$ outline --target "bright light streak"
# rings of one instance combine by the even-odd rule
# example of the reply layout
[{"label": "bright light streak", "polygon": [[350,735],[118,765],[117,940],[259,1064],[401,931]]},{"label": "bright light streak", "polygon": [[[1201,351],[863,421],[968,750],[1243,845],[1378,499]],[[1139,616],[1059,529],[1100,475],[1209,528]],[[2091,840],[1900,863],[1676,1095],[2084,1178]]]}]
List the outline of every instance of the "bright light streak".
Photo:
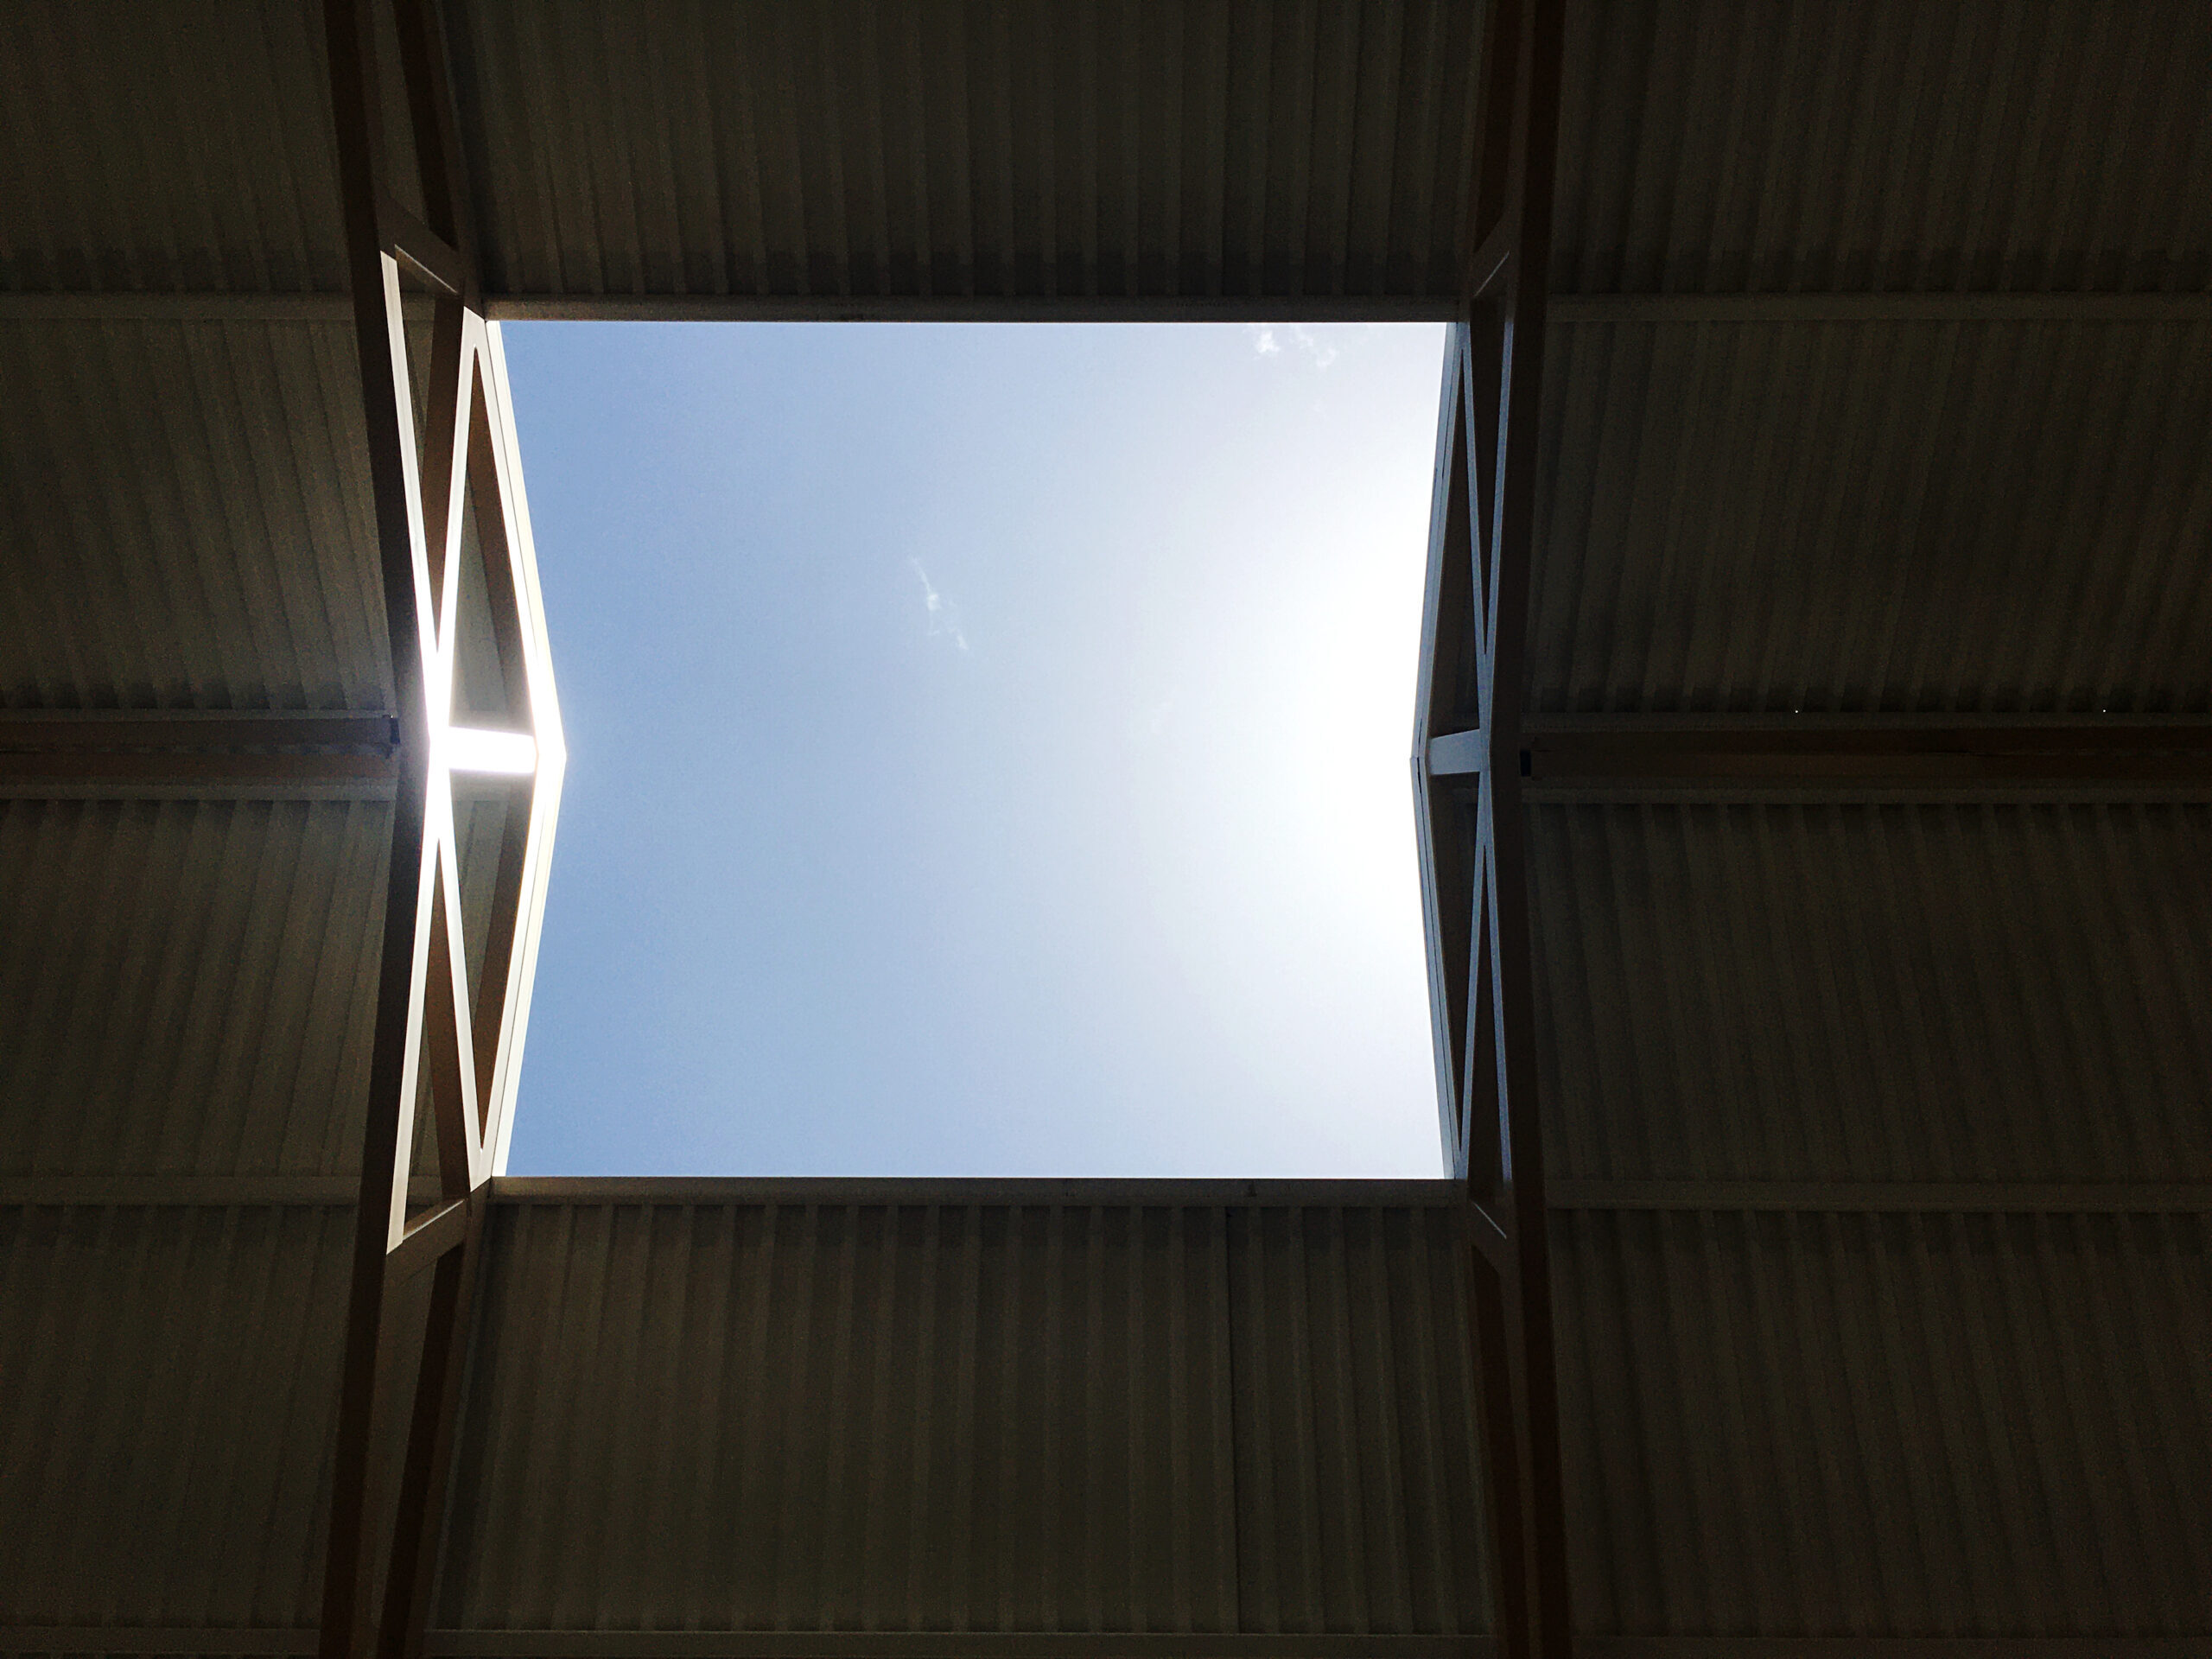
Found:
[{"label": "bright light streak", "polygon": [[454,727],[444,734],[444,763],[452,771],[467,772],[525,776],[534,773],[537,766],[537,747],[532,737],[525,734]]}]

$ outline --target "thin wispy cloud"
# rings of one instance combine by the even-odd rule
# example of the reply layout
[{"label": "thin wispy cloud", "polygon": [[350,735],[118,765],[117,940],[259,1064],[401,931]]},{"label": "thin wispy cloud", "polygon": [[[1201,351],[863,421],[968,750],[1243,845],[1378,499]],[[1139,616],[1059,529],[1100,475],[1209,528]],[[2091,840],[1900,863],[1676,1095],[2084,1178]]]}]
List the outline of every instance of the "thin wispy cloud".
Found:
[{"label": "thin wispy cloud", "polygon": [[969,651],[969,644],[961,620],[957,606],[945,598],[933,585],[918,557],[910,557],[907,562],[922,586],[930,636],[948,638],[963,653]]},{"label": "thin wispy cloud", "polygon": [[1282,326],[1258,324],[1249,326],[1255,353],[1262,356],[1280,356],[1285,354],[1287,340],[1289,349],[1309,360],[1314,368],[1325,370],[1339,355],[1337,346],[1319,340],[1302,323]]}]

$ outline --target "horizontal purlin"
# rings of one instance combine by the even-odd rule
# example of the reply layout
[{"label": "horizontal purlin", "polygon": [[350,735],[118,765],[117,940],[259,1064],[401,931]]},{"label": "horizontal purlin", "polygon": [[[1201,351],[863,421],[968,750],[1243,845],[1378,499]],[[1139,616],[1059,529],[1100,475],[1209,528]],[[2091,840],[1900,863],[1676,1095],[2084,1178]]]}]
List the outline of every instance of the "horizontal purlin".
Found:
[{"label": "horizontal purlin", "polygon": [[104,711],[0,714],[0,784],[307,784],[391,779],[397,775],[398,723],[389,715],[357,715]]},{"label": "horizontal purlin", "polygon": [[1780,786],[1840,783],[1952,788],[2097,784],[2202,787],[2212,784],[2212,721],[2202,717],[1911,717],[1853,721],[1823,716],[1681,716],[1533,718],[1522,738],[1521,774],[1533,782],[1577,786],[1724,784]]}]

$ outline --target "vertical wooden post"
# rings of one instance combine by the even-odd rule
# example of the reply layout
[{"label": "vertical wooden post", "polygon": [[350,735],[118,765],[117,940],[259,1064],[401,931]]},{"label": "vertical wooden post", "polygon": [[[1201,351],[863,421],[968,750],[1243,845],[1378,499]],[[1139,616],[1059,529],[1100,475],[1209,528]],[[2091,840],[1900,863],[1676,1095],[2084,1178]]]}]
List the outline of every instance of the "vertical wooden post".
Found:
[{"label": "vertical wooden post", "polygon": [[[397,203],[386,175],[374,0],[324,0],[327,41],[366,437],[396,698],[398,771],[334,1471],[320,1650],[323,1659],[415,1659],[422,1652],[492,1177],[501,1156],[543,890],[564,753],[535,598],[535,575],[498,343],[482,318],[467,203],[436,21],[428,0],[390,0],[426,215],[419,219]],[[464,517],[474,512],[493,629],[511,671],[510,698],[529,730],[498,734],[503,755],[525,754],[526,800],[511,815],[493,885],[492,928],[478,986],[471,986],[463,942],[453,773],[470,765],[452,741]],[[380,1490],[375,1451],[400,1403],[385,1372],[409,1340],[390,1319],[395,1289],[426,1270],[432,1277],[396,1490]],[[403,271],[430,290],[429,429],[418,445],[401,293]],[[440,1187],[431,1208],[410,1217],[416,1101],[427,1084],[435,1114]]]},{"label": "vertical wooden post", "polygon": [[1462,315],[1447,354],[1414,763],[1446,1157],[1465,1185],[1472,1323],[1479,1353],[1498,1633],[1508,1655],[1564,1656],[1572,1637],[1535,1024],[1522,802],[1522,716],[1551,204],[1557,136],[1562,16],[1555,0],[1498,0],[1491,11],[1480,150],[1474,161]]}]

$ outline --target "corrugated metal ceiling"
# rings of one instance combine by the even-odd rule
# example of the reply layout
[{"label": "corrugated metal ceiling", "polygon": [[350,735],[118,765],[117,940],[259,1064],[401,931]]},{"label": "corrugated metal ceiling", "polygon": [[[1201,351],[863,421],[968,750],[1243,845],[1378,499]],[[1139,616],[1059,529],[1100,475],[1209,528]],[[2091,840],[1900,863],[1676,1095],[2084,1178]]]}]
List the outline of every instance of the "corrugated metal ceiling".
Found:
[{"label": "corrugated metal ceiling", "polygon": [[[1454,0],[1235,3],[899,6],[868,0],[710,6],[667,0],[621,9],[455,0],[447,28],[478,208],[487,292],[494,296],[921,296],[1447,299],[1456,288],[1482,7]],[[223,0],[162,16],[154,42],[130,7],[39,4],[13,14],[22,74],[9,137],[20,169],[0,213],[0,291],[336,292],[345,286],[320,35],[312,7]]]},{"label": "corrugated metal ceiling", "polygon": [[2198,1340],[2212,1297],[2212,1232],[2204,1216],[1612,1214],[1579,1213],[1555,1222],[1554,1268],[1577,1629],[1586,1635],[1851,1637],[2201,1636],[2212,1628],[2211,1450],[2202,1427],[2212,1408],[2212,1350]]},{"label": "corrugated metal ceiling", "polygon": [[393,707],[382,587],[370,508],[365,434],[351,329],[337,323],[92,320],[0,319],[0,499],[6,505],[8,556],[0,584],[0,708],[382,710]]},{"label": "corrugated metal ceiling", "polygon": [[[454,1624],[613,1625],[707,1617],[911,1627],[972,1616],[1056,1628],[1475,1629],[1471,1452],[1447,1407],[1462,1315],[1444,1244],[1328,1213],[1156,1222],[1154,1209],[1069,1209],[1024,1222],[741,1205],[505,1211],[448,1597]],[[585,309],[610,296],[1371,303],[1448,296],[1455,281],[1480,11],[1474,4],[685,5],[607,11],[456,0],[448,14],[491,289]],[[2199,1215],[1588,1212],[1566,1217],[1556,1253],[1579,1622],[1587,1632],[1804,1636],[2212,1630],[2197,1563],[2212,1556],[2199,1426],[2212,1408]],[[1530,652],[1530,707],[1548,712],[2212,709],[2212,321],[1661,321],[1619,316],[1554,325]],[[1549,804],[1531,820],[1546,1097],[1557,1175],[1575,1181],[2202,1182],[2209,1179],[2204,807],[2151,804]],[[2202,295],[2212,285],[2212,11],[2185,0],[2120,8],[1575,2],[1570,14],[1553,285],[1576,295],[2065,292]],[[391,706],[346,318],[0,320],[0,706],[357,709]],[[372,801],[0,803],[0,1139],[8,1176],[343,1175],[357,1140],[385,809]],[[343,1211],[2,1209],[11,1622],[300,1627],[314,1618]],[[0,291],[334,295],[343,286],[315,10],[238,0],[143,16],[137,8],[35,4],[3,22],[16,73],[0,195]],[[947,1417],[921,1425],[885,1369],[902,1334],[973,1317],[946,1399],[981,1400],[993,1365],[1020,1487],[992,1575],[963,1581],[935,1554]],[[1230,1396],[1224,1459],[1168,1490],[1146,1459]],[[747,1504],[795,1518],[769,1577],[730,1564]],[[791,1428],[784,1444],[749,1440],[756,1424],[704,1384],[754,1387]],[[706,1517],[659,1561],[627,1554],[639,1517]],[[739,1325],[774,1334],[789,1368],[756,1376],[728,1363]],[[842,1425],[851,1503],[814,1484]],[[1029,1345],[1021,1322],[1059,1308],[1067,1343]],[[1113,1572],[1072,1575],[1079,1543],[1106,1542]]]},{"label": "corrugated metal ceiling", "polygon": [[1550,1176],[1570,1180],[2113,1183],[2212,1182],[2212,1124],[2204,1110],[2204,1080],[2212,1075],[2212,934],[2196,893],[2212,855],[2212,806],[2029,804],[1544,804],[1529,810],[1539,1045]]},{"label": "corrugated metal ceiling", "polygon": [[1348,3],[887,4],[868,0],[707,7],[671,0],[623,8],[467,0],[449,25],[490,289],[499,294],[863,297],[1422,296],[1456,289],[1482,7],[1440,0]]},{"label": "corrugated metal ceiling", "polygon": [[2212,706],[2212,306],[2202,322],[1920,321],[1566,324],[1554,327],[1547,367],[1537,548],[1532,578],[1528,706],[1533,711],[2200,713]]},{"label": "corrugated metal ceiling", "polygon": [[[1776,803],[1541,804],[1529,820],[1542,1085],[1552,1174],[1568,1193],[1620,1182],[1694,1209],[1563,1213],[1555,1252],[1578,1629],[1589,1636],[2113,1637],[2212,1630],[2197,1562],[2212,1554],[2196,1417],[2212,1402],[2202,1214],[1941,1213],[1938,1205],[1997,1201],[2004,1183],[2110,1183],[2115,1205],[2212,1179],[2202,1096],[2212,945],[2201,877],[2212,836],[2201,805],[1823,802]],[[2073,320],[2054,302],[2045,319],[1832,313],[1828,321],[1565,306],[1549,340],[1527,701],[1541,713],[2199,712],[2211,706],[2212,305],[2158,320]],[[2212,76],[2212,16],[2201,7],[1743,6],[1656,1],[1571,8],[1552,287],[1573,296],[2204,291],[2212,276],[2212,137],[2198,92]],[[1851,1183],[1923,1213],[1852,1213]]]},{"label": "corrugated metal ceiling", "polygon": [[2212,11],[2193,0],[2152,0],[2116,7],[1977,0],[1932,7],[1910,1],[1569,0],[1551,282],[1558,293],[2204,291],[2212,281],[2212,130],[2202,118],[2202,89],[2212,81]]},{"label": "corrugated metal ceiling", "polygon": [[346,285],[320,7],[286,0],[211,0],[185,7],[28,0],[0,18],[10,68],[10,94],[0,110],[10,188],[0,193],[0,291],[338,293]]},{"label": "corrugated metal ceiling", "polygon": [[[1554,1249],[1577,1627],[1590,1637],[2123,1637],[2212,1630],[2199,1561],[2212,1556],[2196,1417],[2211,1404],[2203,1202],[2146,1213],[2212,1179],[2202,1097],[2212,948],[2202,880],[2212,828],[2202,804],[1869,800],[1808,787],[1783,800],[1593,802],[1560,790],[1530,810],[1529,840],[1549,1174],[1599,1206],[1558,1216]],[[2212,304],[2136,319],[2047,302],[2044,315],[1743,307],[1562,306],[1549,341],[1526,703],[1539,713],[2193,713],[2212,709]],[[2203,292],[2212,279],[2211,15],[2202,7],[1761,6],[1647,0],[1570,9],[1552,287],[1572,296]],[[2087,1182],[2119,1213],[2064,1213],[2060,1185]]]},{"label": "corrugated metal ceiling", "polygon": [[1,1611],[10,1625],[221,1627],[285,1630],[314,1624],[319,1611],[331,1440],[353,1227],[350,1209],[308,1207],[0,1208],[0,1442]]},{"label": "corrugated metal ceiling", "polygon": [[6,1009],[7,1038],[0,1043],[0,1175],[339,1175],[359,1169],[391,807],[377,801],[0,799],[0,1008]]},{"label": "corrugated metal ceiling", "polygon": [[[609,16],[587,7],[453,0],[448,28],[494,295],[1450,296],[1455,288],[1481,8],[1436,0],[893,6],[865,0],[712,7],[663,0]],[[1779,4],[1746,11],[1717,0],[1577,1],[1568,16],[1553,284],[1559,292],[2203,291],[2212,284],[2212,155],[2196,94],[2212,75],[2212,21],[2188,0],[2123,8]],[[0,205],[0,290],[339,292],[345,278],[315,15],[280,0],[221,0],[175,13],[38,0],[10,13],[19,73],[7,131],[16,184]]]},{"label": "corrugated metal ceiling", "polygon": [[792,1183],[772,1201],[537,1202],[498,1211],[483,1333],[454,1500],[454,1550],[439,1623],[468,1630],[688,1628],[804,1630],[1467,1632],[1488,1629],[1459,1231],[1448,1205],[1132,1201],[1022,1205],[961,1196],[957,1184],[907,1183],[905,1202],[848,1203]]}]

